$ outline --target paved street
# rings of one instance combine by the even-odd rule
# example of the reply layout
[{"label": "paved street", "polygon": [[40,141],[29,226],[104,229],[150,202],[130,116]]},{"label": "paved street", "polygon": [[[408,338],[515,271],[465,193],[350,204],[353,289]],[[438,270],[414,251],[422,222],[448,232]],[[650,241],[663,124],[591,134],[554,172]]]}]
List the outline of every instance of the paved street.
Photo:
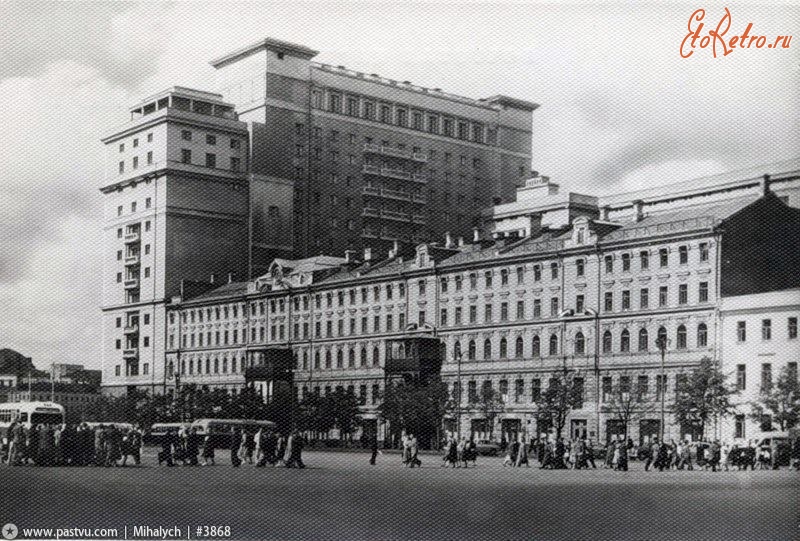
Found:
[{"label": "paved street", "polygon": [[0,524],[11,522],[20,527],[117,527],[143,525],[193,527],[202,525],[231,526],[233,538],[285,539],[598,539],[797,539],[800,534],[800,474],[790,471],[645,473],[637,462],[628,473],[608,471],[549,471],[503,468],[501,459],[480,458],[477,467],[466,470],[440,468],[439,456],[423,455],[423,469],[402,469],[398,455],[382,455],[377,466],[370,468],[366,454],[309,452],[304,455],[307,470],[231,468],[226,455],[217,452],[218,466],[205,468],[155,467],[150,456],[141,468],[0,468]]}]

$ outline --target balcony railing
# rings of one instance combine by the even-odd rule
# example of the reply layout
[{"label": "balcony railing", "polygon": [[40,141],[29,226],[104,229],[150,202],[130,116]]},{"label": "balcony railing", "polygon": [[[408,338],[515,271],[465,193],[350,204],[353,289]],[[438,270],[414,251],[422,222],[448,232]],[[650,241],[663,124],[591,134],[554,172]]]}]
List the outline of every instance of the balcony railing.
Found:
[{"label": "balcony railing", "polygon": [[413,160],[422,162],[426,162],[428,161],[428,157],[426,154],[422,153],[413,153],[412,158]]},{"label": "balcony railing", "polygon": [[127,334],[134,334],[138,333],[139,327],[138,323],[131,323],[133,324],[129,324],[124,327],[124,333]]},{"label": "balcony railing", "polygon": [[425,224],[426,222],[425,217],[422,215],[413,215],[412,220],[414,223],[419,224]]},{"label": "balcony railing", "polygon": [[380,196],[381,192],[381,189],[379,188],[368,186],[366,186],[362,188],[362,193],[363,195],[367,195]]},{"label": "balcony railing", "polygon": [[382,210],[381,213],[381,217],[387,219],[398,221],[406,222],[410,222],[412,219],[411,215],[401,212],[396,211]]},{"label": "balcony railing", "polygon": [[411,176],[410,180],[421,183],[427,183],[428,179],[427,174],[425,173],[413,173]]},{"label": "balcony railing", "polygon": [[380,212],[378,209],[370,208],[363,208],[362,211],[362,216],[369,217],[380,217]]},{"label": "balcony railing", "polygon": [[407,191],[397,190],[367,186],[362,188],[362,194],[370,196],[382,197],[384,198],[424,204],[426,201],[425,195],[421,194],[413,194]]},{"label": "balcony railing", "polygon": [[136,253],[134,254],[130,254],[126,256],[125,257],[125,264],[127,265],[131,265],[138,264],[140,261],[140,254]]},{"label": "balcony railing", "polygon": [[131,348],[127,348],[123,350],[123,358],[128,359],[134,359],[138,358],[139,351],[139,347],[133,347]]},{"label": "balcony railing", "polygon": [[124,242],[127,243],[134,243],[139,242],[140,238],[140,234],[138,230],[133,232],[125,233],[124,238]]},{"label": "balcony railing", "polygon": [[139,279],[137,278],[129,278],[131,279],[126,279],[124,282],[124,288],[127,289],[134,289],[139,287]]}]

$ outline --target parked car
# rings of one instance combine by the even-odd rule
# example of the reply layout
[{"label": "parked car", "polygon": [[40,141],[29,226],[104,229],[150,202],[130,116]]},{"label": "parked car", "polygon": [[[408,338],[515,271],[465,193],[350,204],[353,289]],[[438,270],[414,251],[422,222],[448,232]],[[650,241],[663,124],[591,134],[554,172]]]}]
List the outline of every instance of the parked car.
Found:
[{"label": "parked car", "polygon": [[476,448],[477,452],[481,455],[496,456],[500,453],[500,445],[495,442],[487,440],[480,440],[476,442]]}]

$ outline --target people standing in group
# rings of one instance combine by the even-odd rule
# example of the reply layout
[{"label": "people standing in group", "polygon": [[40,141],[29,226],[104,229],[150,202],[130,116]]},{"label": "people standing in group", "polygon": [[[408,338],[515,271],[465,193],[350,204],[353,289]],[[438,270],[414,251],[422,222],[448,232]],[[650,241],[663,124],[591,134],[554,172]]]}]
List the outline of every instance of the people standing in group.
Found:
[{"label": "people standing in group", "polygon": [[449,465],[453,468],[458,467],[461,453],[463,453],[463,445],[452,436],[449,436],[446,444],[445,455],[443,458],[443,467]]},{"label": "people standing in group", "polygon": [[518,440],[518,448],[516,458],[515,466],[519,468],[523,465],[528,468],[530,467],[528,454],[528,450],[525,443],[523,439]]},{"label": "people standing in group", "polygon": [[503,464],[504,467],[508,466],[515,467],[516,458],[519,448],[519,442],[515,440],[510,443],[506,445],[506,455]]}]

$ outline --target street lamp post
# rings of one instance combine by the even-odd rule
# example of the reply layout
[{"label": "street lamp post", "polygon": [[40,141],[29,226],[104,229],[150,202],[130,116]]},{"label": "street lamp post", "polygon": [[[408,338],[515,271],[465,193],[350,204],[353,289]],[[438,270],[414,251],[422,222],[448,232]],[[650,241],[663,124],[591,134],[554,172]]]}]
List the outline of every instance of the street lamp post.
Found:
[{"label": "street lamp post", "polygon": [[457,438],[460,442],[461,434],[460,430],[461,426],[461,400],[462,394],[461,371],[461,367],[462,355],[460,350],[454,350],[454,358],[457,364],[458,397],[456,397],[457,433]]},{"label": "street lamp post", "polygon": [[661,355],[661,383],[660,418],[660,441],[664,442],[665,418],[665,400],[666,388],[665,365],[665,356],[668,344],[668,340],[665,335],[657,338],[656,343]]}]

